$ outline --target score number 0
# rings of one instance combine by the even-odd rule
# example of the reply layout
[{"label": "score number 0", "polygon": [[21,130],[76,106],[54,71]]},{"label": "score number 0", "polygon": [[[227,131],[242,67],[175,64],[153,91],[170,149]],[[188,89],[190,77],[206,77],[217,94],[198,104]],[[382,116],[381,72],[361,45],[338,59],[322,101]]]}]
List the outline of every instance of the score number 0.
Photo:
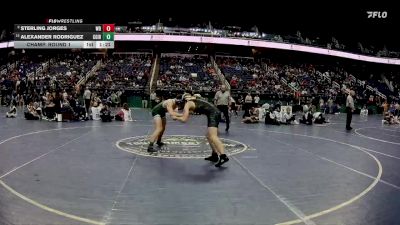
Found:
[{"label": "score number 0", "polygon": [[103,32],[114,32],[115,28],[115,25],[113,24],[103,24]]},{"label": "score number 0", "polygon": [[114,33],[109,32],[107,33],[108,32],[103,32],[102,35],[102,40],[105,41],[114,41]]},{"label": "score number 0", "polygon": [[103,31],[102,40],[105,41],[113,41],[114,39],[114,28],[115,30],[114,24],[103,24]]}]

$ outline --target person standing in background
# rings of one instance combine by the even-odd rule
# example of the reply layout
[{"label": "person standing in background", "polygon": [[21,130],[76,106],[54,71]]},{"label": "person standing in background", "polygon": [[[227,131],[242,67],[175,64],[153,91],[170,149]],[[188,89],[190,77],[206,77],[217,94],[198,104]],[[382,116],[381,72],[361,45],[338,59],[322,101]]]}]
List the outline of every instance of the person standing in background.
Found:
[{"label": "person standing in background", "polygon": [[250,114],[249,110],[251,109],[251,105],[253,101],[253,99],[250,93],[248,93],[245,98],[244,104],[243,108],[244,112],[243,118],[248,117]]},{"label": "person standing in background", "polygon": [[237,113],[238,107],[236,104],[236,102],[232,96],[230,98],[230,114],[233,113],[235,113],[236,118],[238,115],[238,111]]},{"label": "person standing in background", "polygon": [[255,103],[254,107],[259,107],[259,104],[260,98],[258,94],[256,94],[256,96],[254,98],[254,105]]},{"label": "person standing in background", "polygon": [[89,111],[91,100],[91,92],[87,86],[86,88],[83,95],[85,105],[86,113],[86,118],[90,117],[89,116]]},{"label": "person standing in background", "polygon": [[347,115],[346,124],[346,128],[347,130],[351,130],[353,128],[349,125],[351,125],[352,118],[352,114],[354,111],[355,110],[353,97],[351,97],[355,95],[355,92],[352,90],[350,90],[348,97],[347,95],[346,104],[346,111]]},{"label": "person standing in background", "polygon": [[229,110],[230,100],[230,95],[229,91],[226,91],[226,86],[224,85],[222,85],[220,89],[215,95],[214,99],[214,103],[217,107],[223,114],[225,118],[226,123],[226,127],[225,131],[228,131],[230,126]]},{"label": "person standing in background", "polygon": [[150,95],[150,100],[151,106],[150,107],[152,108],[156,106],[156,102],[157,96],[155,92],[153,91]]},{"label": "person standing in background", "polygon": [[142,94],[142,108],[148,108],[148,97],[149,99],[148,93],[147,95],[144,91]]}]

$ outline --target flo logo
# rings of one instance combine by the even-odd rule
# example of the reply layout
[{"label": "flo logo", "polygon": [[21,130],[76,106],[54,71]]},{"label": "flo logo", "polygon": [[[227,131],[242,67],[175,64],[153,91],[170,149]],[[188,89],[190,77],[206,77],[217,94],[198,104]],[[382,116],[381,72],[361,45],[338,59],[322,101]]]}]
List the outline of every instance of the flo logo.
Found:
[{"label": "flo logo", "polygon": [[387,18],[387,13],[386,11],[380,12],[382,11],[367,11],[367,13],[368,17],[366,18]]},{"label": "flo logo", "polygon": [[[145,156],[165,158],[203,158],[210,155],[211,149],[207,140],[204,136],[179,135],[173,136],[164,136],[163,141],[166,145],[158,149],[159,151],[155,153],[148,153],[147,150],[148,144],[149,144],[147,136],[134,137],[123,139],[117,142],[116,145],[119,149],[132,153],[139,155]],[[240,142],[228,139],[221,138],[225,148],[226,154],[231,155],[237,154],[247,150],[248,146]]]}]

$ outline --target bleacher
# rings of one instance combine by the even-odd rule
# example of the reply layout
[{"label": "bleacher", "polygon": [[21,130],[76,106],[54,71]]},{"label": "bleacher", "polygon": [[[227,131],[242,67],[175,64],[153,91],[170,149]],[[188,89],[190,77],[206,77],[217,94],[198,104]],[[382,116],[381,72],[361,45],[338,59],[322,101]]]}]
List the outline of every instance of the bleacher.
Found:
[{"label": "bleacher", "polygon": [[104,64],[94,77],[87,82],[87,86],[91,88],[120,89],[139,89],[145,87],[149,78],[152,64],[152,53],[131,53],[129,54],[115,54],[105,60]]},{"label": "bleacher", "polygon": [[160,73],[159,79],[157,82],[157,87],[163,89],[167,88],[178,89],[207,90],[210,90],[215,88],[218,82],[217,76],[216,75],[207,55],[192,55],[180,54],[168,53],[166,54],[162,54],[160,62]]}]

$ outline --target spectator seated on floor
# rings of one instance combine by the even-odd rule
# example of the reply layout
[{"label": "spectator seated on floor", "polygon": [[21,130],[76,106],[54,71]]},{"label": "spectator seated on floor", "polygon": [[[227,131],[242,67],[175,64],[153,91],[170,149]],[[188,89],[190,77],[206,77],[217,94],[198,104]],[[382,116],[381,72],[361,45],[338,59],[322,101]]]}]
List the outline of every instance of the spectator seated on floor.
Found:
[{"label": "spectator seated on floor", "polygon": [[103,108],[103,104],[102,103],[98,104],[97,102],[94,102],[93,107],[91,107],[92,117],[93,120],[101,120],[100,113],[101,109]]},{"label": "spectator seated on floor", "polygon": [[398,118],[397,118],[390,112],[385,112],[384,116],[384,120],[382,122],[385,124],[391,125],[395,124],[399,124],[399,122]]},{"label": "spectator seated on floor", "polygon": [[115,120],[120,121],[133,121],[131,113],[131,109],[129,108],[127,103],[124,103],[122,108],[117,114],[116,113]]},{"label": "spectator seated on floor", "polygon": [[74,112],[69,100],[68,99],[67,95],[65,98],[64,96],[62,101],[61,99],[61,105],[60,114],[62,114],[63,121],[64,120],[68,120],[68,121],[76,119],[74,117]]},{"label": "spectator seated on floor", "polygon": [[267,110],[269,110],[270,106],[270,104],[266,103],[261,106],[261,107]]},{"label": "spectator seated on floor", "polygon": [[395,109],[393,113],[393,115],[397,117],[398,118],[400,118],[400,106],[397,102],[395,105]]},{"label": "spectator seated on floor", "polygon": [[260,120],[264,120],[267,115],[269,115],[270,111],[270,104],[266,103],[264,104],[259,108],[258,107],[259,113],[259,118]]},{"label": "spectator seated on floor", "polygon": [[108,104],[104,104],[104,106],[100,111],[100,115],[102,122],[110,122],[112,121],[111,110],[110,111],[109,106]]},{"label": "spectator seated on floor", "polygon": [[17,109],[15,105],[16,105],[16,104],[15,100],[10,106],[10,111],[7,112],[6,115],[7,118],[15,118],[17,115]]},{"label": "spectator seated on floor", "polygon": [[249,111],[250,115],[245,117],[242,121],[244,123],[258,123],[259,121],[259,112],[257,108],[252,107]]},{"label": "spectator seated on floor", "polygon": [[41,105],[44,105],[44,107],[43,111],[44,115],[43,119],[46,120],[55,120],[56,116],[56,112],[54,98],[50,93],[46,93],[46,96],[43,96],[43,101],[45,102]]},{"label": "spectator seated on floor", "polygon": [[364,106],[360,111],[360,116],[368,116],[368,110],[365,104]]},{"label": "spectator seated on floor", "polygon": [[276,106],[275,109],[271,112],[272,111],[267,111],[265,119],[265,124],[276,125],[280,125],[281,117],[281,113],[280,115],[279,108],[280,107],[279,104],[277,108]]},{"label": "spectator seated on floor", "polygon": [[306,105],[304,106],[303,107],[303,115],[299,122],[303,124],[310,125],[312,125],[313,121],[313,116],[309,110],[308,106]]},{"label": "spectator seated on floor", "polygon": [[259,120],[263,120],[265,118],[266,114],[266,109],[262,107],[257,107],[259,108],[256,108],[257,113],[258,111],[258,116]]},{"label": "spectator seated on floor", "polygon": [[281,110],[281,119],[280,123],[288,125],[294,123],[292,124],[297,124],[299,123],[295,120],[295,116],[296,115],[292,114],[292,110],[291,106],[283,106]]},{"label": "spectator seated on floor", "polygon": [[76,121],[85,120],[86,114],[85,116],[86,112],[85,107],[80,103],[79,99],[75,96],[74,97],[70,95],[69,97],[68,95],[68,99],[71,109],[72,107],[73,115],[73,120]]},{"label": "spectator seated on floor", "polygon": [[319,112],[315,112],[313,115],[313,120],[315,124],[320,124],[329,123],[329,121],[325,119],[325,116],[324,118],[323,113]]},{"label": "spectator seated on floor", "polygon": [[28,120],[39,120],[40,118],[40,116],[36,110],[35,106],[33,102],[31,102],[27,107],[27,112],[23,113],[25,114],[25,119]]}]

